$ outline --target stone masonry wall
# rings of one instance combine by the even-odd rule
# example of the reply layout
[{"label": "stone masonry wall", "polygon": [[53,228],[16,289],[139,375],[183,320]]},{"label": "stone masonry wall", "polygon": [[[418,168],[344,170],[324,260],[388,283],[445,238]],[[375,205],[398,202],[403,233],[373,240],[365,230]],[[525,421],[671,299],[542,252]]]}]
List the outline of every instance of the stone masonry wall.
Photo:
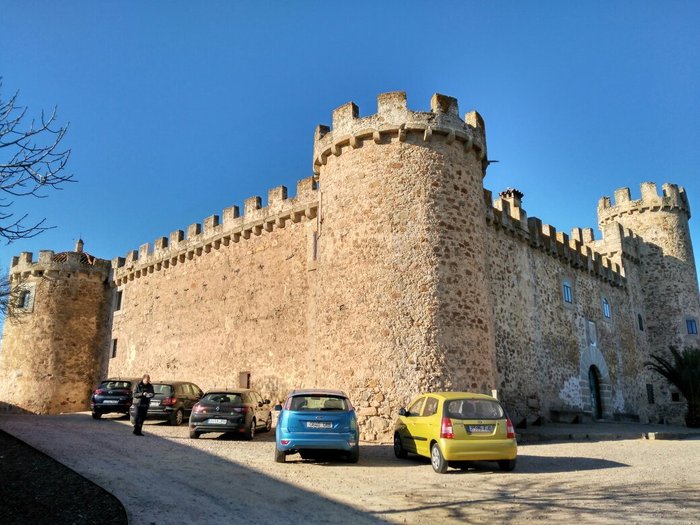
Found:
[{"label": "stone masonry wall", "polygon": [[[31,310],[6,319],[0,356],[0,402],[8,409],[20,409],[41,414],[79,411],[89,409],[89,394],[99,379],[102,355],[109,329],[109,286],[105,283],[107,272],[84,273],[77,271],[48,271],[38,274],[28,274],[20,278],[23,284],[33,286],[33,304]],[[18,284],[19,274],[12,284]]]},{"label": "stone masonry wall", "polygon": [[301,181],[297,198],[286,200],[286,191],[277,191],[279,198],[263,209],[258,198],[247,201],[246,213],[240,218],[233,214],[219,226],[204,229],[190,226],[186,240],[176,232],[170,238],[176,242],[159,244],[154,252],[143,246],[138,256],[115,262],[115,283],[122,294],[122,308],[113,314],[113,338],[117,340],[117,354],[109,361],[109,375],[114,376],[140,376],[148,371],[154,382],[166,380],[190,380],[204,389],[220,386],[238,387],[240,373],[250,373],[251,386],[270,399],[279,400],[292,388],[315,383],[324,373],[313,366],[313,354],[308,344],[310,325],[307,317],[310,271],[309,263],[313,258],[312,235],[316,228],[315,211],[318,197],[306,181]]},{"label": "stone masonry wall", "polygon": [[[494,381],[494,355],[487,287],[484,277],[485,247],[480,237],[485,226],[482,182],[483,135],[476,116],[467,123],[459,118],[455,99],[434,95],[430,113],[414,113],[406,108],[405,93],[390,93],[379,96],[377,114],[359,118],[359,109],[350,103],[333,112],[333,130],[321,129],[317,134],[316,155],[321,195],[321,225],[315,296],[317,328],[313,333],[318,364],[327,372],[327,380],[349,392],[359,410],[362,439],[391,438],[392,424],[400,408],[416,395],[427,390],[466,389],[490,392]],[[478,140],[482,145],[478,152],[471,145]]]},{"label": "stone masonry wall", "polygon": [[[504,225],[497,208],[487,240],[489,247],[489,279],[492,291],[496,336],[499,396],[504,402],[515,422],[541,415],[549,419],[552,410],[590,413],[591,409],[588,370],[593,363],[601,374],[601,390],[603,418],[633,414],[646,417],[646,398],[639,377],[643,372],[645,337],[636,327],[636,311],[630,299],[627,282],[607,278],[589,268],[572,264],[573,260],[532,242],[532,236],[514,235],[515,229]],[[524,215],[522,208],[511,209],[497,201],[497,207],[515,220]],[[570,282],[574,301],[570,305],[563,300],[562,287],[564,281]],[[607,299],[611,312],[610,320],[603,315],[602,300]],[[591,330],[595,331],[595,337],[588,337]]]}]

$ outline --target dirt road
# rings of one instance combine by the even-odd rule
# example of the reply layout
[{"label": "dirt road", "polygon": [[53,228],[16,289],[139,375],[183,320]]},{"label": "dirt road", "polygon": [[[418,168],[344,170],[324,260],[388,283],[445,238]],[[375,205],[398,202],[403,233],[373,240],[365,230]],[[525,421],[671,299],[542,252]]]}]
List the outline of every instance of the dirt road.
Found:
[{"label": "dirt road", "polygon": [[543,523],[700,523],[700,440],[660,441],[634,440],[603,442],[545,444],[520,446],[517,471],[505,474],[486,463],[468,471],[451,470],[445,475],[435,475],[426,459],[396,460],[389,445],[362,445],[360,462],[355,466],[339,462],[305,462],[293,455],[284,465],[273,462],[274,435],[259,434],[252,443],[209,434],[198,440],[189,440],[186,426],[174,427],[150,421],[145,426],[146,438],[133,437],[128,420],[107,417],[96,421],[87,413],[56,416],[0,416],[0,427],[48,454],[115,494],[126,507],[131,523],[260,523],[522,523],[536,521]]}]

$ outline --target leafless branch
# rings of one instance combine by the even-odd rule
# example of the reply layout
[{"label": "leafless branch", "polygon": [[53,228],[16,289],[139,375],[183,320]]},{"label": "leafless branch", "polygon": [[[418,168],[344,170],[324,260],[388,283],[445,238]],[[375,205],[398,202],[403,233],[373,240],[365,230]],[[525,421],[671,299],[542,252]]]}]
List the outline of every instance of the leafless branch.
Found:
[{"label": "leafless branch", "polygon": [[[55,107],[48,117],[42,111],[40,121],[33,119],[25,125],[28,109],[18,104],[18,91],[5,102],[0,95],[0,191],[13,197],[33,196],[39,198],[47,197],[45,190],[60,190],[65,183],[74,182],[73,176],[64,172],[72,150],[61,148],[61,143],[68,130],[68,125],[62,126],[57,125],[57,111]],[[28,218],[27,213],[18,218],[10,209],[14,206],[14,200],[8,201],[0,197],[0,209],[0,237],[9,243],[18,239],[34,237],[48,228],[43,220],[26,222]]]}]

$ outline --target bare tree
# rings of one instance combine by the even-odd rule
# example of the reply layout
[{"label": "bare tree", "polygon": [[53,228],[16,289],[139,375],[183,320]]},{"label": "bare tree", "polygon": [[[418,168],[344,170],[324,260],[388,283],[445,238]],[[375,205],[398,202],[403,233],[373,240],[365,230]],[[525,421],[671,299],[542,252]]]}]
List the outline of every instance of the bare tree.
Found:
[{"label": "bare tree", "polygon": [[[56,124],[57,112],[56,107],[47,118],[42,110],[40,120],[34,119],[28,120],[28,108],[18,104],[19,91],[7,100],[3,100],[1,92],[2,80],[0,76],[0,239],[4,239],[8,244],[19,239],[31,238],[46,230],[45,219],[29,220],[27,212],[17,214],[12,210],[16,197],[29,197],[46,198],[46,190],[55,189],[59,191],[64,183],[73,182],[73,176],[63,173],[70,155],[70,149],[61,149],[61,143],[68,129],[68,125],[60,126]],[[23,291],[10,283],[9,276],[4,272],[0,273],[0,325],[3,315],[17,320],[15,307]]]},{"label": "bare tree", "polygon": [[28,213],[16,215],[12,208],[16,197],[31,196],[41,198],[46,197],[45,189],[61,189],[62,184],[74,181],[73,176],[63,173],[70,155],[70,149],[61,149],[61,143],[68,129],[68,125],[59,127],[56,122],[57,112],[56,107],[47,118],[42,110],[40,120],[33,119],[26,123],[28,108],[18,105],[18,91],[5,102],[0,93],[0,237],[10,243],[15,240],[34,237],[48,228],[44,219],[28,221]]}]

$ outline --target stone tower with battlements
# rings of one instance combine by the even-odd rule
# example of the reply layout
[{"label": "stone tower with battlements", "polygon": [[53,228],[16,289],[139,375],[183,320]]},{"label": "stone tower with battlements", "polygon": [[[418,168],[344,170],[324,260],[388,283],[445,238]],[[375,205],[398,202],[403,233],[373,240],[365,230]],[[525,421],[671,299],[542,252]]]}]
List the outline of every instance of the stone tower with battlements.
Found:
[{"label": "stone tower with battlements", "polygon": [[107,349],[110,328],[109,323],[112,296],[109,281],[110,266],[108,261],[96,258],[83,251],[83,242],[79,239],[73,252],[41,251],[36,262],[28,251],[13,259],[10,270],[10,287],[14,289],[10,313],[5,322],[0,360],[0,409],[10,411],[26,411],[43,414],[54,414],[88,409],[89,394],[97,381],[107,372]]},{"label": "stone tower with battlements", "polygon": [[[495,356],[490,303],[485,276],[485,246],[481,241],[486,226],[482,181],[486,159],[485,131],[482,119],[475,111],[460,119],[456,98],[434,94],[429,112],[415,112],[407,109],[405,92],[394,92],[378,96],[378,113],[360,118],[358,107],[351,102],[334,110],[332,127],[317,127],[314,151],[314,170],[318,177],[321,203],[317,248],[317,276],[314,289],[317,326],[312,338],[318,354],[328,358],[318,364],[329,371],[336,384],[351,382],[353,388],[373,404],[379,397],[384,405],[398,406],[418,390],[464,389],[490,393],[495,386]],[[373,367],[336,367],[333,362],[348,349],[360,348]],[[388,370],[376,373],[381,363],[393,363]],[[374,416],[378,409],[370,405],[363,411]]]},{"label": "stone tower with battlements", "polygon": [[[639,294],[640,303],[637,309],[637,323],[647,331],[650,353],[669,357],[668,347],[673,346],[679,349],[697,344],[697,333],[689,333],[688,321],[700,321],[700,304],[697,275],[689,227],[691,212],[685,189],[674,184],[663,184],[661,196],[654,182],[641,183],[641,198],[633,200],[629,188],[621,188],[615,191],[613,201],[608,197],[601,198],[598,205],[598,222],[604,237],[613,237],[624,242],[634,238],[637,266],[636,280],[643,293]],[[649,378],[663,394],[668,390],[667,384],[656,375],[652,373]],[[632,252],[623,248],[619,254]],[[633,266],[623,261],[623,267]],[[670,396],[658,396],[662,401]]]}]

